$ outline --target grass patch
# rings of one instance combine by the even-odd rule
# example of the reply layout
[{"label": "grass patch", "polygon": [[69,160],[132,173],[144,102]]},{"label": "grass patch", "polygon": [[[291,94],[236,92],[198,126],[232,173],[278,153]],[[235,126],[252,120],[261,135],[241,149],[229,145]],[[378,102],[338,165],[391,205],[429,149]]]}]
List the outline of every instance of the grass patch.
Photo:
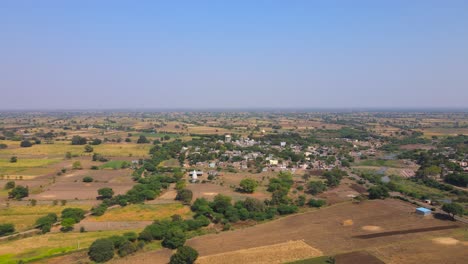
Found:
[{"label": "grass patch", "polygon": [[127,161],[113,160],[112,160],[98,167],[101,169],[119,169],[121,168],[123,163]]},{"label": "grass patch", "polygon": [[118,231],[106,231],[77,233],[50,233],[43,235],[31,237],[19,240],[11,241],[0,243],[0,263],[11,264],[16,263],[20,260],[27,262],[34,261],[86,249],[90,246],[93,241],[99,238],[108,237],[114,235],[120,235],[129,231],[140,231],[138,230],[120,230]]},{"label": "grass patch", "polygon": [[175,214],[179,214],[183,217],[188,217],[192,215],[190,208],[181,204],[177,203],[171,204],[135,204],[113,209],[108,210],[104,215],[96,217],[90,217],[88,221],[151,221],[161,219],[165,219]]}]

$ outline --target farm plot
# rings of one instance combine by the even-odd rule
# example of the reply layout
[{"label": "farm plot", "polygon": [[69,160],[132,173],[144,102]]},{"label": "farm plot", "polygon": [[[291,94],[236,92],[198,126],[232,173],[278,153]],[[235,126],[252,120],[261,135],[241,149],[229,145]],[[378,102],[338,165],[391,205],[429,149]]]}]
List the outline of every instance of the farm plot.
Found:
[{"label": "farm plot", "polygon": [[137,204],[129,205],[124,207],[120,207],[108,210],[104,215],[96,217],[94,216],[88,218],[87,221],[92,222],[102,222],[107,221],[111,222],[134,221],[152,221],[157,220],[166,219],[175,214],[179,214],[183,217],[190,217],[191,213],[190,208],[179,203],[174,203],[170,204]]},{"label": "farm plot", "polygon": [[[64,175],[55,177],[55,183],[47,186],[43,192],[38,194],[33,195],[29,198],[40,200],[48,200],[63,199],[67,200],[74,199],[88,199],[95,200],[97,196],[97,190],[101,188],[108,187],[112,188],[115,194],[123,194],[130,189],[131,189],[135,182],[130,178],[131,170],[127,169],[123,169],[119,170],[76,170]],[[93,182],[86,183],[82,181],[85,176],[89,176],[93,178]]]},{"label": "farm plot", "polygon": [[193,200],[200,198],[205,198],[211,201],[217,194],[221,194],[231,196],[235,200],[242,200],[247,197],[251,197],[256,198],[262,200],[270,197],[271,196],[261,192],[256,192],[252,194],[249,194],[236,192],[231,188],[211,183],[199,183],[195,184],[190,184],[186,187],[193,192]]},{"label": "farm plot", "polygon": [[307,213],[295,215],[252,227],[214,235],[208,235],[191,239],[187,244],[198,250],[201,256],[207,256],[245,249],[282,243],[292,240],[303,240],[309,245],[321,251],[327,255],[331,255],[370,248],[377,248],[396,243],[401,243],[406,240],[413,241],[424,239],[429,234],[440,236],[453,230],[443,230],[404,234],[366,239],[355,238],[356,236],[379,232],[408,230],[418,228],[436,227],[454,225],[450,222],[434,219],[423,219],[413,214],[414,208],[402,202],[394,200],[380,200],[378,201],[368,201],[358,205],[349,203],[335,205],[330,207]]},{"label": "farm plot", "polygon": [[20,205],[10,205],[10,207],[0,209],[0,223],[13,223],[18,231],[23,231],[29,229],[33,227],[37,219],[50,213],[55,213],[59,216],[63,209],[70,207],[79,208],[86,210],[88,210],[93,206],[90,204],[69,204],[65,206],[55,205],[57,206],[49,205],[38,205],[34,206]]}]

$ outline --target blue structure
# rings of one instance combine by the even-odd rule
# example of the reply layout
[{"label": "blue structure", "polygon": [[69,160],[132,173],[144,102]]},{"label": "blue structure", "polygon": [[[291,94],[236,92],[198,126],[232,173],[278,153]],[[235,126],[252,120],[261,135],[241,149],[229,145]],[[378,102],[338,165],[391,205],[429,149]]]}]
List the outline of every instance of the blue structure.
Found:
[{"label": "blue structure", "polygon": [[420,207],[416,209],[416,213],[420,215],[426,216],[431,214],[431,210],[423,207]]}]

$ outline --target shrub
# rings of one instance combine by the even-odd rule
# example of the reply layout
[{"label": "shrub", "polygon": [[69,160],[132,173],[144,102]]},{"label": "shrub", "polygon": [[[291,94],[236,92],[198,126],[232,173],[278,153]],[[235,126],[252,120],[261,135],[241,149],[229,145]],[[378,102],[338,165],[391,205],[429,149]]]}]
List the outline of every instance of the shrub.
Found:
[{"label": "shrub", "polygon": [[57,215],[54,213],[50,213],[48,214],[38,219],[37,219],[35,224],[36,226],[37,227],[41,229],[42,233],[46,233],[49,232],[52,226],[56,221],[57,223]]},{"label": "shrub", "polygon": [[18,157],[14,156],[10,158],[10,163],[16,163],[18,159],[16,158]]},{"label": "shrub", "polygon": [[9,223],[4,223],[6,224],[0,224],[0,236],[10,235],[11,234],[15,232],[15,228],[13,224]]},{"label": "shrub", "polygon": [[13,189],[15,186],[15,182],[13,181],[8,181],[5,185],[4,189]]},{"label": "shrub", "polygon": [[94,150],[92,146],[88,145],[87,144],[84,148],[84,152],[89,153],[93,152]]},{"label": "shrub", "polygon": [[105,262],[113,258],[114,254],[114,245],[111,239],[102,238],[104,239],[98,239],[92,243],[89,249],[88,254],[88,255],[92,261],[99,262]]},{"label": "shrub", "polygon": [[181,201],[182,203],[187,205],[190,204],[193,196],[193,192],[191,190],[187,189],[182,189],[177,191],[177,195],[175,199]]},{"label": "shrub", "polygon": [[171,256],[169,264],[193,264],[198,257],[198,252],[194,249],[188,246],[182,246],[177,249],[176,253]]},{"label": "shrub", "polygon": [[20,147],[31,147],[32,145],[32,143],[28,140],[24,140],[20,143]]},{"label": "shrub", "polygon": [[83,209],[79,208],[67,208],[62,211],[61,216],[62,219],[69,218],[73,219],[75,222],[76,223],[80,222],[85,216],[85,212]]},{"label": "shrub", "polygon": [[278,213],[281,215],[283,215],[295,213],[298,211],[298,207],[294,205],[280,204],[277,208]]},{"label": "shrub", "polygon": [[84,176],[86,177],[83,177],[82,181],[87,183],[92,182],[95,180],[93,178],[89,176]]},{"label": "shrub", "polygon": [[83,137],[79,136],[73,136],[71,142],[72,145],[85,145],[87,143],[87,139]]},{"label": "shrub", "polygon": [[107,187],[104,187],[106,188],[102,188],[98,190],[98,194],[101,198],[105,199],[108,198],[112,198],[113,194],[114,196],[114,192],[111,188]]},{"label": "shrub", "polygon": [[246,179],[242,179],[240,183],[240,189],[242,192],[249,193],[253,193],[256,189],[258,187],[258,183],[256,180],[249,178],[244,178]]},{"label": "shrub", "polygon": [[129,241],[125,241],[118,249],[118,253],[120,257],[124,257],[137,251],[137,248],[134,243],[132,243]]},{"label": "shrub", "polygon": [[369,196],[369,199],[384,199],[390,196],[388,192],[388,189],[382,186],[374,186],[368,189]]},{"label": "shrub", "polygon": [[59,229],[64,232],[72,231],[73,229],[74,224],[76,223],[75,219],[71,218],[63,218],[61,222],[62,227]]},{"label": "shrub", "polygon": [[316,207],[318,208],[323,206],[327,203],[323,200],[317,199],[310,199],[307,204],[308,206],[312,207]]},{"label": "shrub", "polygon": [[8,193],[9,197],[17,200],[21,200],[23,198],[28,196],[29,194],[29,189],[26,187],[19,185],[15,187]]},{"label": "shrub", "polygon": [[323,182],[319,181],[312,181],[307,184],[307,192],[310,194],[315,195],[325,191],[327,188],[325,184]]}]

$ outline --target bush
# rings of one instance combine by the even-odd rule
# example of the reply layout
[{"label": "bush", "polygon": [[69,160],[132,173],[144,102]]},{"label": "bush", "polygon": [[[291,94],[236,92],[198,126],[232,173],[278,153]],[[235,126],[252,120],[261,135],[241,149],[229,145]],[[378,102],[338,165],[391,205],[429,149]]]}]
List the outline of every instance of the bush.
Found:
[{"label": "bush", "polygon": [[52,226],[56,221],[57,223],[57,215],[54,213],[50,213],[38,219],[37,219],[35,224],[40,230],[41,228],[42,233],[46,233],[51,231],[50,230]]},{"label": "bush", "polygon": [[4,223],[6,224],[0,224],[0,236],[10,235],[11,234],[15,232],[15,228],[13,224],[9,223]]},{"label": "bush", "polygon": [[88,145],[87,144],[84,148],[84,152],[89,153],[93,152],[94,150],[92,146]]},{"label": "bush", "polygon": [[277,208],[278,213],[281,215],[283,215],[295,213],[298,211],[298,207],[294,205],[280,204]]},{"label": "bush", "polygon": [[137,248],[134,243],[131,242],[127,240],[123,244],[122,243],[118,249],[118,253],[120,257],[124,257],[137,251]]},{"label": "bush", "polygon": [[317,199],[310,199],[307,204],[308,206],[312,207],[316,207],[318,208],[323,206],[327,203],[323,200]]},{"label": "bush", "polygon": [[189,205],[191,202],[193,196],[193,192],[191,190],[187,189],[182,189],[177,191],[177,195],[175,199],[180,201],[184,204]]},{"label": "bush", "polygon": [[105,199],[108,198],[112,198],[113,194],[114,196],[114,192],[111,188],[107,187],[104,187],[106,188],[102,188],[98,190],[98,194],[101,198]]},{"label": "bush", "polygon": [[150,143],[150,142],[146,137],[142,135],[142,137],[141,135],[137,141],[137,144],[143,144]]},{"label": "bush", "polygon": [[75,219],[71,218],[63,218],[61,222],[62,227],[59,229],[63,232],[65,232],[72,231],[73,229],[74,224],[76,223]]},{"label": "bush", "polygon": [[253,193],[256,189],[258,187],[258,183],[256,180],[249,178],[244,178],[246,179],[242,179],[240,183],[240,191],[247,193]]},{"label": "bush", "polygon": [[87,143],[87,139],[83,137],[79,136],[73,136],[71,142],[72,145],[85,145]]},{"label": "bush", "polygon": [[107,209],[107,205],[103,204],[101,204],[96,207],[94,207],[91,209],[92,215],[96,216],[100,216],[104,214],[105,213]]},{"label": "bush", "polygon": [[16,163],[18,159],[16,158],[18,157],[14,156],[10,158],[10,163]]},{"label": "bush", "polygon": [[109,239],[104,238],[102,239],[98,239],[92,243],[89,249],[88,254],[91,260],[99,263],[100,262],[104,262],[108,261],[112,259],[114,255],[114,246],[113,241]]},{"label": "bush", "polygon": [[26,187],[19,185],[15,187],[8,193],[9,197],[17,200],[21,200],[23,198],[28,196],[29,194],[29,189]]},{"label": "bush", "polygon": [[5,185],[4,189],[13,189],[15,186],[15,182],[13,181],[8,181]]},{"label": "bush", "polygon": [[87,183],[92,182],[95,180],[93,178],[89,176],[85,176],[82,180],[82,181]]},{"label": "bush", "polygon": [[176,253],[171,256],[169,264],[193,264],[198,257],[198,252],[194,249],[188,246],[182,246],[177,249]]},{"label": "bush", "polygon": [[67,208],[62,211],[61,216],[62,219],[69,218],[73,219],[76,222],[74,223],[79,223],[85,216],[85,212],[83,209],[77,208]]},{"label": "bush", "polygon": [[386,188],[382,186],[374,186],[368,189],[369,196],[369,199],[384,199],[390,196],[387,188]]},{"label": "bush", "polygon": [[32,145],[32,143],[28,140],[24,140],[20,143],[20,147],[31,147]]},{"label": "bush", "polygon": [[327,187],[323,182],[319,181],[312,181],[307,184],[307,192],[310,194],[315,195],[325,191],[327,188]]}]

